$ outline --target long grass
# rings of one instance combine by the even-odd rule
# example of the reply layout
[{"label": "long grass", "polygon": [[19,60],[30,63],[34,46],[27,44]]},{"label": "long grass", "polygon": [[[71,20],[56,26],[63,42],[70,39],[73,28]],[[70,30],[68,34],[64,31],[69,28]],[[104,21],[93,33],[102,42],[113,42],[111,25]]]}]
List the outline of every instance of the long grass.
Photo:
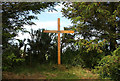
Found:
[{"label": "long grass", "polygon": [[13,71],[12,69],[12,74],[13,72],[15,76],[18,75],[20,79],[21,74],[23,76],[24,74],[24,78],[29,78],[28,76],[30,76],[30,78],[35,78],[40,79],[42,78],[47,79],[99,79],[99,75],[95,74],[93,74],[90,70],[81,68],[82,67],[77,66],[75,67],[71,66],[67,65],[69,66],[63,65],[56,65],[42,64],[43,65],[38,64],[36,65],[29,67],[31,66],[22,66],[16,67]]}]

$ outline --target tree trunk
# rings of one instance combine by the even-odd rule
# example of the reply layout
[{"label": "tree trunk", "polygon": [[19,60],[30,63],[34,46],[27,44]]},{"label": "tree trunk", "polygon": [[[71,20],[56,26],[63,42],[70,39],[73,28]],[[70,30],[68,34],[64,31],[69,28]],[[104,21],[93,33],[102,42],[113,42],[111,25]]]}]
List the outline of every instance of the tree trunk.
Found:
[{"label": "tree trunk", "polygon": [[110,51],[114,51],[115,50],[117,46],[117,42],[115,38],[111,38],[110,41]]},{"label": "tree trunk", "polygon": [[25,44],[23,54],[23,58],[25,58],[26,54],[26,48],[27,44]]}]

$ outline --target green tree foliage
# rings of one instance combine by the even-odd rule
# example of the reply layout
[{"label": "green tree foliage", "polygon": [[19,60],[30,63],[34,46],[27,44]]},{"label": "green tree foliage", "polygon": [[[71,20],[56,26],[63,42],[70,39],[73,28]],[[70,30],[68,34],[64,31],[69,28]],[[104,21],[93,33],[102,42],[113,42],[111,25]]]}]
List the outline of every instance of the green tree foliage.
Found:
[{"label": "green tree foliage", "polygon": [[[21,50],[20,52],[19,47],[16,43],[16,46],[15,44],[13,45],[9,45],[5,50],[3,55],[2,56],[2,70],[11,70],[15,68],[17,66],[19,66],[23,64],[24,60],[24,58],[21,58],[20,53],[21,55]],[[18,56],[18,54],[19,54],[19,55]]]},{"label": "green tree foliage", "polygon": [[[0,13],[2,13],[2,42],[3,48],[2,46],[3,52],[2,58],[3,62],[3,68],[4,66],[7,67],[13,67],[14,64],[15,66],[15,59],[19,59],[22,57],[20,57],[22,52],[21,51],[21,47],[25,46],[24,47],[24,54],[26,50],[26,44],[24,44],[25,40],[20,40],[13,38],[16,36],[17,36],[19,31],[23,32],[27,32],[25,28],[22,26],[27,25],[31,25],[36,24],[30,20],[35,19],[37,19],[37,17],[35,15],[40,14],[42,12],[46,9],[48,9],[50,11],[54,10],[54,6],[58,3],[52,2],[33,2],[35,3],[31,2],[4,2],[0,3],[1,6],[2,4],[2,9]],[[13,41],[17,40],[19,43],[17,44],[11,43],[10,39],[11,40]],[[7,58],[8,57],[13,58],[11,59]],[[12,65],[8,64],[11,63]],[[19,61],[18,63],[20,64]],[[36,14],[34,15],[32,14]],[[14,58],[14,62],[13,60]]]},{"label": "green tree foliage", "polygon": [[[120,47],[118,48],[114,51],[113,51],[112,55],[105,56],[99,63],[99,64],[96,68],[96,70],[100,75],[102,78],[107,78],[112,79],[116,81],[119,81],[120,77]],[[118,54],[119,52],[119,56]]]},{"label": "green tree foliage", "polygon": [[81,58],[83,60],[82,64],[83,62],[82,66],[91,68],[95,68],[93,67],[96,66],[101,59],[105,56],[106,50],[105,48],[107,44],[108,44],[106,40],[100,41],[98,43],[98,40],[90,40],[90,41],[83,39],[81,39],[75,44],[80,46],[78,47],[79,53],[80,60]]},{"label": "green tree foliage", "polygon": [[101,40],[102,39],[107,39],[105,40],[109,41],[110,50],[113,51],[117,47],[117,43],[116,40],[119,40],[120,34],[119,35],[120,29],[120,2],[116,3],[110,2],[100,3],[98,6],[98,3],[93,3],[77,2],[72,3],[70,2],[65,2],[67,3],[63,3],[65,7],[62,10],[64,17],[65,17],[71,20],[73,24],[73,25],[72,29],[76,30],[76,34],[82,35],[84,39],[92,39],[94,37]]},{"label": "green tree foliage", "polygon": [[[29,47],[27,53],[28,55],[26,61],[32,60],[32,62],[35,61],[33,62],[45,63],[49,58],[51,53],[50,52],[52,44],[51,41],[53,40],[51,38],[52,34],[44,33],[43,31],[45,30],[42,29],[38,29],[40,30],[33,30],[35,31],[31,30],[30,35],[31,35],[31,39],[28,39],[28,43],[27,43]],[[46,58],[47,56],[47,60]]]},{"label": "green tree foliage", "polygon": [[70,47],[67,47],[63,53],[62,54],[62,64],[65,64],[74,66],[78,66],[78,65],[83,67],[83,65],[84,63],[79,54],[79,51],[78,50],[74,50]]},{"label": "green tree foliage", "polygon": [[48,52],[47,53],[48,57],[49,55],[48,60],[50,64],[54,63],[52,64],[57,64],[58,62],[57,58],[58,58],[57,54],[58,56],[58,46],[57,37],[56,33],[52,33],[51,36],[52,41],[51,42],[51,47],[50,45]]},{"label": "green tree foliage", "polygon": [[[75,49],[74,44],[76,41],[74,40],[75,36],[76,35],[72,34],[67,33],[69,34],[65,33],[63,35],[62,33],[61,42],[61,48],[64,49],[65,47],[65,50],[68,46],[72,47],[70,48],[74,50]],[[61,49],[61,51],[62,51],[62,50]]]},{"label": "green tree foliage", "polygon": [[78,42],[77,41],[75,45],[78,44],[79,46],[80,51],[83,52],[87,52],[87,53],[91,51],[98,51],[96,52],[101,53],[104,52],[102,51],[106,49],[104,49],[106,44],[108,44],[106,40],[101,41],[101,42],[97,40],[91,40],[89,41],[84,39],[80,39]]},{"label": "green tree foliage", "polygon": [[[101,59],[106,55],[110,54],[110,52],[108,50],[108,41],[104,39],[104,40],[95,39],[93,40],[82,39],[78,38],[81,36],[77,36],[76,33],[75,34],[71,35],[73,34],[63,34],[62,38],[61,42],[62,41],[61,45],[63,48],[62,59],[62,63],[73,65],[79,65],[83,67],[95,68],[93,67],[96,66]],[[68,29],[72,29],[70,28],[65,28]]]},{"label": "green tree foliage", "polygon": [[2,30],[3,49],[5,49],[9,43],[7,42],[17,35],[19,31],[25,32],[26,30],[22,27],[25,25],[29,25],[36,24],[30,20],[35,19],[37,19],[37,17],[29,13],[33,12],[31,13],[35,14],[39,14],[46,9],[50,10],[54,10],[54,8],[53,8],[56,3],[52,2],[33,2],[35,3],[31,2],[4,2],[0,3],[2,4],[2,22],[3,32]]},{"label": "green tree foliage", "polygon": [[[75,58],[77,57],[78,52],[76,48],[77,46],[74,45],[76,41],[75,41],[75,34],[74,33],[70,34],[70,33],[63,33],[61,38],[61,61],[62,61],[62,64],[79,65],[80,63],[79,61],[76,61],[76,59]],[[66,27],[64,27],[64,30],[70,30],[69,28]],[[78,59],[77,60],[78,60]],[[78,62],[79,62],[79,63]]]},{"label": "green tree foliage", "polygon": [[[22,52],[21,48],[24,47],[25,49],[25,43],[26,39],[22,40],[18,39],[15,39],[19,42],[17,43],[16,44],[17,48],[13,50],[17,50],[15,52],[13,51],[15,54],[15,56],[19,58],[20,57],[21,57]],[[14,44],[13,43],[13,45],[14,45]],[[25,53],[25,50],[24,51]]]},{"label": "green tree foliage", "polygon": [[106,55],[107,55],[107,51],[109,53],[105,48],[107,47],[105,46],[109,44],[108,43],[106,40],[100,41],[98,43],[98,40],[90,40],[90,41],[83,39],[81,39],[75,43],[73,43],[73,47],[69,42],[68,46],[66,46],[62,54],[62,62],[65,64],[69,64],[74,66],[78,65],[83,67],[94,68],[94,66],[96,66],[102,58]]}]

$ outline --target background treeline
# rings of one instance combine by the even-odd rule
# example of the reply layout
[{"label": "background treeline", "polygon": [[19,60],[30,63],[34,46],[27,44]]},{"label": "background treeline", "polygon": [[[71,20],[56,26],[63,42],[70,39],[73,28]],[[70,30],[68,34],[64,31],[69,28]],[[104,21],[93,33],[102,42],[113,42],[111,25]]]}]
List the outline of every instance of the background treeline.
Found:
[{"label": "background treeline", "polygon": [[[63,16],[69,19],[70,19],[74,26],[70,27],[66,27],[63,29],[68,30],[73,30],[76,32],[73,34],[62,34],[61,41],[61,52],[62,64],[76,66],[80,66],[80,67],[93,69],[93,71],[99,73],[102,79],[103,78],[118,80],[120,79],[120,46],[119,48],[120,40],[120,2],[112,3],[114,2],[97,3],[93,3],[75,2],[73,3],[70,2],[66,3],[61,3],[66,7],[62,8],[62,12]],[[23,25],[31,25],[35,23],[30,20],[32,19],[36,19],[38,18],[28,13],[32,12],[35,14],[40,14],[40,12],[45,10],[46,9],[50,10],[55,10],[54,6],[59,4],[54,2],[52,3],[43,2],[37,3],[30,3],[26,2],[22,3],[14,3],[16,2],[9,3],[5,2],[0,4],[2,4],[2,24],[3,30],[2,34],[3,48],[3,53],[2,57],[3,61],[3,70],[9,70],[13,69],[17,66],[28,65],[28,66],[32,66],[36,64],[57,64],[57,34],[53,34],[43,33],[44,29],[42,29],[27,31],[24,27],[23,29]],[[15,39],[15,36],[17,36],[18,32],[29,33],[31,38],[22,40],[18,39]],[[19,42],[17,43],[13,42],[15,41]]]}]

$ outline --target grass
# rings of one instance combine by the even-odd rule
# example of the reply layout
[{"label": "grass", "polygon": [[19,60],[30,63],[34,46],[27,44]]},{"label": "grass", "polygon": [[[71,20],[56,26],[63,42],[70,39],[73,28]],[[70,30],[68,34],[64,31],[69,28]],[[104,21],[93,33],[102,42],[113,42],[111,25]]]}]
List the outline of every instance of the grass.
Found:
[{"label": "grass", "polygon": [[[22,78],[39,78],[40,80],[41,78],[44,79],[42,78],[47,79],[99,79],[99,76],[97,74],[93,74],[92,72],[87,69],[83,69],[83,68],[76,66],[78,67],[68,66],[66,68],[66,65],[51,65],[41,64],[43,65],[38,65],[30,67],[28,66],[23,66],[15,67],[17,68],[13,70],[12,73],[14,73],[13,75],[15,79],[15,75],[17,79],[18,78],[21,78],[20,76],[22,76]],[[10,77],[9,75],[8,79]],[[16,76],[17,74],[18,76]]]}]

